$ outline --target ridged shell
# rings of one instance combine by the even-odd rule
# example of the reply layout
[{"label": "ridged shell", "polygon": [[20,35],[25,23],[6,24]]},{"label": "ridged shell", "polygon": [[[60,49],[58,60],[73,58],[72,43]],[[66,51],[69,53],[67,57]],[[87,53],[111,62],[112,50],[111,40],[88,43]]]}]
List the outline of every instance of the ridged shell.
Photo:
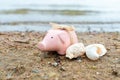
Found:
[{"label": "ridged shell", "polygon": [[66,57],[70,59],[76,58],[85,54],[85,47],[83,43],[78,43],[74,44],[68,47],[66,51]]}]

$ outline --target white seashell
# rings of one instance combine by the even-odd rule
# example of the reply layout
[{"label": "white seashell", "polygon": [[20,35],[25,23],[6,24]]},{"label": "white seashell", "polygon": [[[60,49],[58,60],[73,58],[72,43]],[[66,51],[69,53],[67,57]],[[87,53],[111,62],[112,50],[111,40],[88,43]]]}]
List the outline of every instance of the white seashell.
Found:
[{"label": "white seashell", "polygon": [[103,46],[105,45],[99,44],[90,44],[92,45],[88,45],[86,48],[86,55],[89,59],[93,60],[97,60],[98,59],[102,56],[106,54],[107,51],[105,47]]},{"label": "white seashell", "polygon": [[66,57],[70,59],[76,58],[85,54],[85,48],[83,43],[78,43],[74,44],[68,47],[66,51]]}]

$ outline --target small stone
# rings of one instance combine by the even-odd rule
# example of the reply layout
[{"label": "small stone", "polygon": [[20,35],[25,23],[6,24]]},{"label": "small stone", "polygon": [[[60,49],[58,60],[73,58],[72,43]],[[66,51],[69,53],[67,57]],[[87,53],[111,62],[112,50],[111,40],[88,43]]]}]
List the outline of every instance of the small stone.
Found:
[{"label": "small stone", "polygon": [[43,80],[48,80],[49,78],[49,76],[48,75],[45,75],[43,76],[42,77]]},{"label": "small stone", "polygon": [[110,47],[105,48],[108,50],[110,50]]},{"label": "small stone", "polygon": [[50,64],[55,67],[58,66],[58,63],[56,62]]},{"label": "small stone", "polygon": [[98,75],[101,73],[97,72],[95,73]]},{"label": "small stone", "polygon": [[116,64],[116,68],[120,68],[120,64]]},{"label": "small stone", "polygon": [[14,70],[14,74],[19,75],[23,74],[26,70],[25,66],[21,65],[16,66],[13,70]]},{"label": "small stone", "polygon": [[119,58],[115,58],[115,60],[119,60]]},{"label": "small stone", "polygon": [[91,66],[91,69],[97,69],[97,66]]},{"label": "small stone", "polygon": [[89,35],[90,38],[94,37],[94,35]]},{"label": "small stone", "polygon": [[12,80],[13,76],[12,78],[12,73],[8,73],[6,77],[7,79],[8,80]]},{"label": "small stone", "polygon": [[113,70],[112,73],[113,74],[111,75],[118,76],[118,72],[115,70]]},{"label": "small stone", "polygon": [[115,50],[118,52],[120,52],[120,48]]},{"label": "small stone", "polygon": [[48,64],[51,64],[51,62],[48,62]]},{"label": "small stone", "polygon": [[48,52],[43,52],[45,53],[41,55],[45,58],[50,58],[50,56]]},{"label": "small stone", "polygon": [[60,69],[62,71],[67,71],[64,69],[66,68],[62,66]]},{"label": "small stone", "polygon": [[26,77],[22,80],[30,79],[31,80],[45,80],[44,77],[45,76],[39,75],[33,75],[32,77],[30,76],[24,76]]},{"label": "small stone", "polygon": [[82,60],[79,56],[77,59],[77,62],[82,62]]},{"label": "small stone", "polygon": [[116,49],[120,49],[120,46],[116,46]]},{"label": "small stone", "polygon": [[34,73],[38,73],[41,72],[37,69],[33,69],[32,72]]},{"label": "small stone", "polygon": [[56,77],[57,75],[57,73],[53,72],[49,72],[49,74],[48,74],[50,78],[52,77]]},{"label": "small stone", "polygon": [[21,33],[21,36],[24,37],[25,35],[25,33]]},{"label": "small stone", "polygon": [[36,56],[40,57],[40,53],[38,52],[34,52],[33,55]]}]

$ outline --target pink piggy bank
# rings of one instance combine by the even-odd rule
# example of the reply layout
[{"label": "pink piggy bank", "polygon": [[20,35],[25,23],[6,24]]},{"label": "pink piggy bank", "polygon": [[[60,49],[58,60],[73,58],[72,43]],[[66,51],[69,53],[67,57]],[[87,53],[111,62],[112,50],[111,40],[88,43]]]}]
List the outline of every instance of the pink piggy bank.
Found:
[{"label": "pink piggy bank", "polygon": [[66,49],[71,45],[78,42],[78,40],[76,34],[74,30],[73,31],[69,31],[62,29],[51,29],[51,31],[50,29],[44,38],[43,41],[39,42],[38,47],[41,51],[56,51],[59,53],[57,54],[64,55],[66,54]]}]

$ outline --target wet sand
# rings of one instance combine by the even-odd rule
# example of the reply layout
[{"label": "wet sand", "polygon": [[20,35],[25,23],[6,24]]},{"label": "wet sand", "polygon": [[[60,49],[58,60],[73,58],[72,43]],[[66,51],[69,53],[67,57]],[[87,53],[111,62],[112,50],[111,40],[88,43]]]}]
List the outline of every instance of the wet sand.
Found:
[{"label": "wet sand", "polygon": [[108,51],[107,54],[98,60],[96,61],[92,61],[90,60],[85,56],[75,59],[71,60],[68,59],[64,56],[57,55],[57,53],[55,52],[41,52],[37,47],[37,43],[42,40],[45,34],[46,33],[30,32],[1,32],[0,35],[0,79],[3,80],[7,80],[5,79],[12,80],[120,80],[120,33],[116,32],[109,33],[111,32],[103,33],[98,33],[94,32],[88,33],[77,33],[79,41],[79,42],[83,42],[86,45],[94,43],[100,43],[105,45]]}]

